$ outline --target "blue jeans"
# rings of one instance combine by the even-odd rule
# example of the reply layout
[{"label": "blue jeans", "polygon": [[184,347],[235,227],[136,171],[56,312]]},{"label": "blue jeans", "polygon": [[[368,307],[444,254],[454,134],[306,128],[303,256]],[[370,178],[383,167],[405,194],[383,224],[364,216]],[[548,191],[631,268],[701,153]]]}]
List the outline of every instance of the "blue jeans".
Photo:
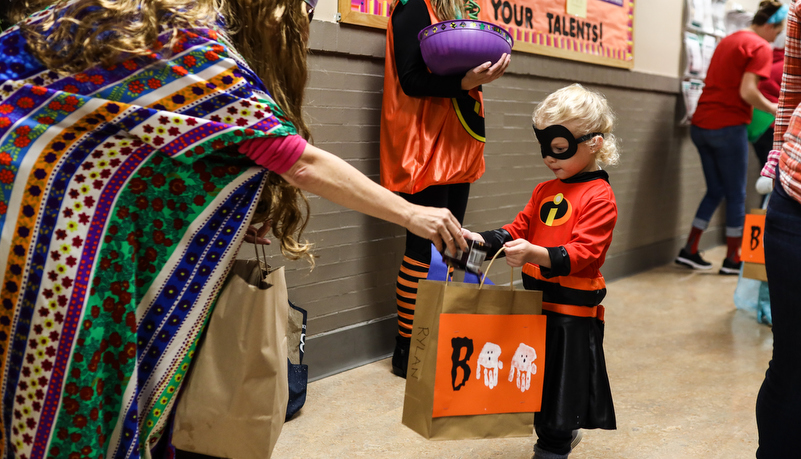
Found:
[{"label": "blue jeans", "polygon": [[741,237],[744,222],[748,153],[748,146],[746,124],[717,129],[703,129],[696,126],[691,126],[691,138],[700,155],[707,187],[706,193],[700,203],[692,225],[705,230],[712,216],[722,199],[726,199],[726,237]]},{"label": "blue jeans", "polygon": [[756,414],[759,437],[759,445],[756,455],[758,459],[777,459],[798,457],[798,440],[801,433],[801,354],[801,285],[799,281],[799,267],[801,263],[801,204],[786,194],[781,185],[777,183],[768,204],[764,236],[765,259],[773,323],[773,355],[757,398]]}]

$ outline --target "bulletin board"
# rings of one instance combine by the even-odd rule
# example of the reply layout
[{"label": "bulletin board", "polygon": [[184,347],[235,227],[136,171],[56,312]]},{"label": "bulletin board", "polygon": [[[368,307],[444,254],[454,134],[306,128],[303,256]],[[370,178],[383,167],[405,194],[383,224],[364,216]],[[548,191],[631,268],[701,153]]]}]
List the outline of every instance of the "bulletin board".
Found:
[{"label": "bulletin board", "polygon": [[[509,32],[515,41],[513,50],[622,68],[633,68],[633,38],[634,0],[475,0],[480,8],[478,19],[499,25]],[[393,0],[339,0],[340,22],[385,29]]]}]

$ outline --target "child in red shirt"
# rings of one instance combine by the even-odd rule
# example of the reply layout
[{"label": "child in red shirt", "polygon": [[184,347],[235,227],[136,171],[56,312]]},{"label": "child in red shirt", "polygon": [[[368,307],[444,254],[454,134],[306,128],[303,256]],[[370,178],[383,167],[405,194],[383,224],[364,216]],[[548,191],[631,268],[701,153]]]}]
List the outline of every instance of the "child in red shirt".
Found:
[{"label": "child in red shirt", "polygon": [[619,156],[612,131],[614,116],[602,95],[575,84],[556,91],[537,106],[533,116],[535,133],[541,146],[543,161],[557,178],[536,186],[529,203],[513,222],[495,230],[477,233],[462,229],[464,237],[487,243],[491,256],[503,247],[507,262],[512,267],[522,267],[524,288],[543,291],[543,312],[547,317],[546,348],[542,410],[534,417],[538,439],[534,449],[534,459],[565,459],[580,438],[580,428],[616,429],[616,422],[602,346],[604,326],[602,300],[606,294],[605,282],[599,270],[609,247],[617,215],[615,199],[606,174],[599,166],[616,164]]}]

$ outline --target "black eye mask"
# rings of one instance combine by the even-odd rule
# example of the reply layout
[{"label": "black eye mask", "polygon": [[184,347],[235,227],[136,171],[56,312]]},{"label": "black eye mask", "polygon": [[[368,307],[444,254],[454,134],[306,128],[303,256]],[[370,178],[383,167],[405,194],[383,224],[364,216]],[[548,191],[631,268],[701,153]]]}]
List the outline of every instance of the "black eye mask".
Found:
[{"label": "black eye mask", "polygon": [[[535,127],[537,126],[532,125],[536,136],[541,146],[541,150],[543,159],[550,155],[559,160],[569,159],[576,154],[579,144],[583,142],[591,139],[596,136],[604,137],[604,133],[591,133],[578,138],[575,138],[571,132],[563,125],[552,125],[540,130]],[[569,145],[563,153],[555,153],[552,148],[553,141],[557,139],[565,139]]]}]

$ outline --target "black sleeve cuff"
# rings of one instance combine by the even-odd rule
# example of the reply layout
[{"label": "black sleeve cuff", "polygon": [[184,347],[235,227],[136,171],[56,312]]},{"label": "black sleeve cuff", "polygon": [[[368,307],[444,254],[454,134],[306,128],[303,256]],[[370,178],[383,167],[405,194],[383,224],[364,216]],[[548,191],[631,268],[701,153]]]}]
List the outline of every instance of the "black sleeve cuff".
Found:
[{"label": "black sleeve cuff", "polygon": [[[477,233],[483,237],[488,249],[487,257],[490,258],[494,256],[503,246],[503,244],[512,240],[512,237],[508,231],[502,228],[499,229]],[[500,255],[504,257],[504,254]]]},{"label": "black sleeve cuff", "polygon": [[570,274],[570,260],[566,250],[562,245],[557,247],[545,247],[548,251],[551,264],[551,268],[540,267],[540,271],[543,277],[548,278],[563,276],[566,276]]}]

